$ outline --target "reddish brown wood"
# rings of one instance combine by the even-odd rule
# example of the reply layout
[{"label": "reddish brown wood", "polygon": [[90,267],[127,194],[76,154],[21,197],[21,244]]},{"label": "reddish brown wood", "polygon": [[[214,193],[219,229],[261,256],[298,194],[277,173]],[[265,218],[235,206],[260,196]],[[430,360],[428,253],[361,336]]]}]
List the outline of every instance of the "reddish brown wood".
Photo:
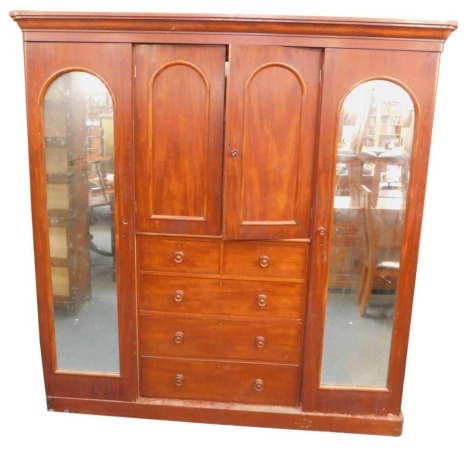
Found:
[{"label": "reddish brown wood", "polygon": [[[235,361],[211,361],[196,359],[176,359],[153,358],[143,357],[141,361],[142,370],[141,375],[141,392],[143,396],[149,397],[191,400],[226,401],[248,404],[252,403],[285,406],[294,406],[298,404],[299,398],[299,383],[300,373],[299,366],[288,364],[266,364]],[[178,382],[177,375],[181,376]]]},{"label": "reddish brown wood", "polygon": [[[38,307],[43,365],[46,387],[49,395],[77,397],[89,397],[128,400],[136,397],[136,361],[134,357],[135,335],[135,310],[131,302],[125,300],[134,297],[135,280],[127,275],[133,272],[134,263],[133,172],[132,136],[130,127],[124,126],[132,121],[132,105],[129,93],[132,89],[131,48],[129,44],[70,44],[56,43],[46,46],[36,43],[28,43],[25,47],[26,82],[29,131],[30,168],[37,283]],[[108,87],[115,102],[115,170],[116,182],[115,203],[116,251],[119,256],[119,270],[117,274],[118,298],[118,309],[121,376],[86,376],[70,373],[66,374],[56,372],[54,327],[53,322],[53,301],[51,289],[48,238],[48,222],[46,209],[44,144],[43,139],[43,98],[50,83],[60,74],[72,70],[82,70],[98,76]]]},{"label": "reddish brown wood", "polygon": [[[403,382],[418,250],[428,157],[435,96],[435,83],[440,54],[413,52],[413,68],[408,66],[409,54],[405,52],[394,52],[328,49],[325,55],[325,76],[322,103],[319,155],[320,163],[317,174],[316,209],[313,229],[324,227],[327,231],[324,245],[320,247],[318,235],[313,246],[311,276],[317,282],[310,285],[310,301],[307,322],[307,341],[312,345],[306,346],[303,393],[303,404],[306,410],[336,411],[347,404],[346,413],[365,414],[399,414]],[[416,118],[414,145],[410,167],[410,180],[403,239],[404,244],[402,251],[395,317],[400,317],[394,323],[387,389],[382,392],[376,390],[345,388],[339,390],[320,386],[321,357],[323,341],[323,330],[318,325],[318,317],[324,318],[326,301],[317,301],[321,299],[326,300],[326,287],[328,283],[328,269],[323,260],[328,257],[331,247],[333,207],[331,193],[334,189],[335,153],[338,130],[338,115],[343,101],[352,88],[361,82],[374,78],[387,79],[398,83],[406,89],[415,102]],[[422,73],[427,73],[427,82],[423,82]]]},{"label": "reddish brown wood", "polygon": [[53,29],[74,30],[78,29],[93,30],[126,31],[199,32],[252,33],[260,34],[313,35],[317,36],[328,35],[354,37],[376,37],[445,40],[457,27],[457,23],[452,21],[422,21],[382,19],[278,16],[208,15],[160,14],[98,13],[70,13],[43,12],[31,11],[14,11],[10,14],[23,30],[49,30]]},{"label": "reddish brown wood", "polygon": [[[53,409],[88,413],[218,423],[399,435],[403,420],[400,410],[432,124],[439,53],[456,24],[452,22],[435,22],[323,18],[15,12],[11,14],[24,32],[33,220],[41,345],[48,406]],[[327,387],[320,385],[326,294],[329,276],[338,116],[344,96],[358,83],[375,78],[388,79],[404,87],[416,103],[415,145],[410,166],[409,193],[387,388],[380,389]],[[108,87],[115,102],[116,225],[118,306],[121,375],[57,373],[56,369],[45,184],[42,103],[45,90],[54,77],[67,70],[83,70],[99,76]],[[135,205],[137,209],[138,234],[134,226]]]},{"label": "reddish brown wood", "polygon": [[308,257],[309,245],[304,243],[292,243],[264,242],[257,241],[253,242],[227,242],[224,244],[223,263],[223,274],[229,275],[278,278],[287,278],[301,280],[305,280],[308,264]]},{"label": "reddish brown wood", "polygon": [[[329,35],[322,36],[310,35],[270,35],[247,33],[234,34],[230,33],[201,34],[196,32],[189,32],[178,35],[178,43],[192,45],[196,44],[211,45],[225,45],[229,42],[235,45],[269,45],[295,47],[371,49],[371,48],[391,51],[400,50],[408,51],[410,47],[410,40],[397,38],[374,40],[372,46],[370,39],[363,37],[353,37]],[[112,32],[104,31],[69,31],[65,34],[59,31],[49,30],[29,30],[23,32],[24,42],[88,42],[121,43],[125,42],[135,44],[174,44],[175,40],[172,34],[167,32],[132,32],[116,31]],[[419,40],[413,42],[414,51],[442,52],[444,47],[443,41],[438,40]]]},{"label": "reddish brown wood", "polygon": [[[215,274],[219,273],[220,242],[212,240],[196,240],[172,238],[157,238],[154,236],[146,236],[142,235],[137,237],[138,263],[140,270],[145,271],[155,271],[179,273],[192,273]],[[200,257],[204,254],[204,258]]]},{"label": "reddish brown wood", "polygon": [[402,433],[403,423],[403,417],[400,413],[398,416],[348,415],[337,413],[305,412],[299,413],[299,409],[290,407],[254,405],[228,403],[218,403],[195,401],[173,401],[166,399],[159,400],[142,398],[135,402],[112,402],[83,399],[68,399],[48,397],[48,407],[55,411],[68,411],[78,413],[89,413],[114,416],[121,416],[181,421],[250,426],[261,426],[283,428],[302,430],[343,432],[398,436]]},{"label": "reddish brown wood", "polygon": [[139,288],[140,308],[144,311],[150,311],[185,314],[243,316],[265,318],[275,317],[299,319],[303,317],[305,300],[305,287],[303,283],[296,283],[268,280],[270,281],[231,279],[217,277],[211,278],[205,277],[175,276],[148,274],[141,274],[139,280]]},{"label": "reddish brown wood", "polygon": [[221,189],[224,104],[225,46],[148,46],[140,45],[135,48],[135,100],[139,106],[135,111],[136,165],[136,179],[146,181],[137,183],[137,231],[196,234],[220,235],[221,209]]},{"label": "reddish brown wood", "polygon": [[228,82],[227,117],[225,155],[224,235],[230,239],[255,239],[308,238],[310,234],[310,208],[312,204],[311,184],[315,147],[315,127],[310,125],[315,123],[318,100],[318,87],[320,72],[320,52],[316,50],[278,47],[235,46],[230,49],[230,76]]},{"label": "reddish brown wood", "polygon": [[213,317],[187,316],[141,313],[140,320],[140,356],[159,356],[190,357],[260,361],[282,362],[287,363],[299,363],[302,344],[303,328],[300,320],[249,320],[245,318]]}]

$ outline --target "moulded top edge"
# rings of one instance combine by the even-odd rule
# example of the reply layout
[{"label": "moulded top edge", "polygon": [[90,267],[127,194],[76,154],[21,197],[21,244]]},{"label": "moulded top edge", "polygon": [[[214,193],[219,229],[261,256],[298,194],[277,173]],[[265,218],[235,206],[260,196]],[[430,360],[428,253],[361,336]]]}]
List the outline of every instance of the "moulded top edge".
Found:
[{"label": "moulded top edge", "polygon": [[13,11],[9,14],[23,30],[85,30],[118,31],[207,32],[287,34],[376,37],[446,40],[451,33],[457,29],[457,21],[439,21],[396,19],[290,16],[246,15],[184,14],[87,12]]}]

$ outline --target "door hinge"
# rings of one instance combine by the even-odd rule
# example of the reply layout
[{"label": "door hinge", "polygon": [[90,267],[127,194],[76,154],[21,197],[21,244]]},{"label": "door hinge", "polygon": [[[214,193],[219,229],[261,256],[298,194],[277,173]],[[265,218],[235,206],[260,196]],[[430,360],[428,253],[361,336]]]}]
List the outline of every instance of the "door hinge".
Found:
[{"label": "door hinge", "polygon": [[320,69],[319,76],[319,83],[321,87],[323,84],[323,69]]},{"label": "door hinge", "polygon": [[313,220],[313,207],[311,207],[310,212],[310,220]]},{"label": "door hinge", "polygon": [[138,77],[137,76],[137,68],[135,64],[134,66],[134,78]]}]

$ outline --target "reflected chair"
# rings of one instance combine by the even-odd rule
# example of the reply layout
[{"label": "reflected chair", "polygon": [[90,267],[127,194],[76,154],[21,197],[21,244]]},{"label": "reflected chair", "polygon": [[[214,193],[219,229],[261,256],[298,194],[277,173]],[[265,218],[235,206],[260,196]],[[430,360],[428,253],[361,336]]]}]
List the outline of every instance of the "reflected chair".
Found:
[{"label": "reflected chair", "polygon": [[361,215],[363,220],[364,238],[364,252],[363,257],[359,260],[361,266],[358,287],[357,291],[356,302],[359,306],[360,315],[364,316],[367,310],[373,286],[374,280],[379,277],[386,280],[397,279],[400,266],[399,261],[382,259],[377,257],[376,243],[380,232],[380,226],[373,214],[372,201],[372,191],[362,184],[361,189]]}]

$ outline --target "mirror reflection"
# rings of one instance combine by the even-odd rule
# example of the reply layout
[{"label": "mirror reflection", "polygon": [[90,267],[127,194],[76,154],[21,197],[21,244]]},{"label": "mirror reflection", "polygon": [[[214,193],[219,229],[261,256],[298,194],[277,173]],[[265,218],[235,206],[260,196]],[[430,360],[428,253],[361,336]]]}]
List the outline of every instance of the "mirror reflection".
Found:
[{"label": "mirror reflection", "polygon": [[329,281],[321,379],[322,385],[335,385],[373,387],[386,387],[399,270],[409,173],[409,164],[413,141],[414,119],[414,106],[408,93],[395,83],[383,80],[373,80],[362,84],[353,89],[345,100],[341,111],[337,146],[336,185],[334,204],[334,220],[329,271]]},{"label": "mirror reflection", "polygon": [[47,184],[46,188],[52,289],[53,298],[57,369],[88,372],[119,372],[115,269],[114,220],[113,216],[114,184],[113,154],[114,148],[113,104],[107,88],[99,79],[87,73],[75,71],[61,75],[49,86],[44,99],[44,142]]}]

